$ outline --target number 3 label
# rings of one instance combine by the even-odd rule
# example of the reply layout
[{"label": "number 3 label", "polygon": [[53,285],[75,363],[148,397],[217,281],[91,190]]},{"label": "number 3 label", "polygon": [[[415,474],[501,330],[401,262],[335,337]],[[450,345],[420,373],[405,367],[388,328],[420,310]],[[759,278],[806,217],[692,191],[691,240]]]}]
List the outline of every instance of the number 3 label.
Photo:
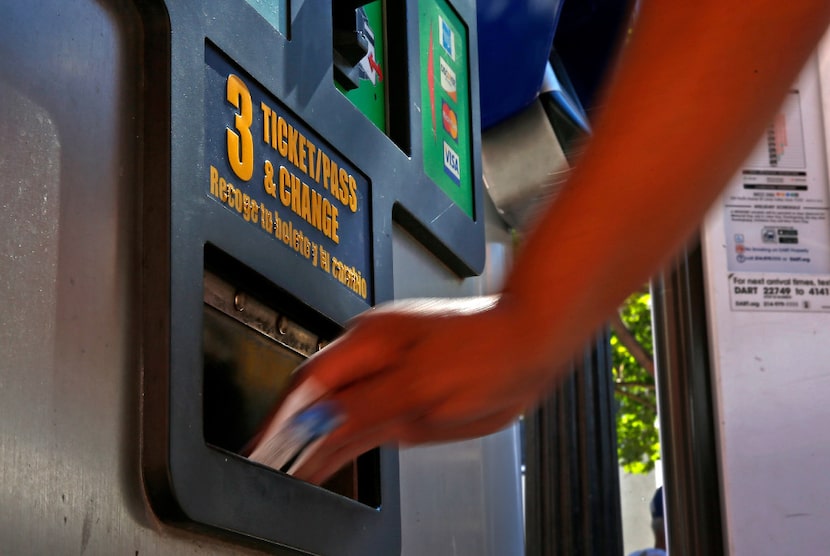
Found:
[{"label": "number 3 label", "polygon": [[227,79],[226,100],[237,109],[234,121],[236,132],[227,127],[227,152],[229,164],[238,178],[244,181],[251,179],[253,172],[253,140],[250,128],[252,123],[252,102],[250,93],[247,87],[241,79],[232,73]]}]

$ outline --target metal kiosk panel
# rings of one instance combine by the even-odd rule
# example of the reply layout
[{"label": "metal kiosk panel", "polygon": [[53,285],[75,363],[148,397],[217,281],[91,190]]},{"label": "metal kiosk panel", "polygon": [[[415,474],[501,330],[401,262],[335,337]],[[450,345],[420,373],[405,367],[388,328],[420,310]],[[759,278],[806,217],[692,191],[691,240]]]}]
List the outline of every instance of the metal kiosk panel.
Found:
[{"label": "metal kiosk panel", "polygon": [[[436,1],[432,15],[419,13],[418,2],[383,4],[383,28],[372,33],[385,38],[384,79],[376,79],[386,99],[386,129],[382,129],[345,96],[333,70],[335,57],[342,68],[345,51],[358,64],[362,58],[332,39],[336,26],[331,4],[296,2],[269,7],[261,2],[170,2],[148,9],[146,116],[145,188],[142,198],[143,393],[142,468],[150,504],[161,520],[279,549],[326,554],[391,554],[401,551],[397,450],[384,447],[361,458],[323,489],[250,461],[238,454],[285,384],[294,366],[336,335],[348,319],[375,304],[393,298],[392,228],[399,224],[457,274],[468,277],[484,269],[484,245],[478,105],[476,39],[473,8],[467,3]],[[424,91],[435,86],[439,100],[450,85],[439,73],[442,57],[433,58],[428,88],[422,88],[422,74],[411,69],[425,64],[418,40],[432,24],[441,49],[453,44],[455,74],[463,76],[458,112],[445,101],[438,107],[442,132],[465,143],[462,156],[446,157],[446,146],[438,152],[451,181],[468,184],[464,202],[455,199],[431,174],[421,102]]]}]

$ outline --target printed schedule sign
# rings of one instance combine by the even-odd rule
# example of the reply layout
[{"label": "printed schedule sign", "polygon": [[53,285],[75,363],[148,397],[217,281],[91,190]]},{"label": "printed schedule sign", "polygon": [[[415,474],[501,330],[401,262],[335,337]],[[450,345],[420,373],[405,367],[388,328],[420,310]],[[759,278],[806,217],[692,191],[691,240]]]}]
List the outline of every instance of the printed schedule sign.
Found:
[{"label": "printed schedule sign", "polygon": [[798,90],[791,90],[782,108],[766,130],[765,135],[727,191],[724,205],[728,247],[728,269],[734,272],[830,273],[830,226],[826,172],[821,159],[809,164],[807,134],[816,123],[803,120],[802,113],[805,108],[803,96]]},{"label": "printed schedule sign", "polygon": [[760,142],[730,184],[723,198],[723,215],[731,309],[735,311],[780,311],[819,312],[830,311],[830,206],[820,103],[817,93],[817,78],[814,72],[805,71],[788,95],[777,115],[768,126]]},{"label": "printed schedule sign", "polygon": [[273,248],[293,251],[302,264],[311,265],[326,275],[333,287],[345,288],[368,304],[372,302],[370,211],[369,183],[366,177],[276,99],[214,49],[206,48],[206,81],[205,122],[206,136],[204,188],[207,196],[250,224],[252,232],[266,234],[273,238]]},{"label": "printed schedule sign", "polygon": [[421,115],[422,119],[425,173],[468,215],[473,219],[472,166],[467,48],[466,28],[444,0],[419,1],[420,60],[421,64]]}]

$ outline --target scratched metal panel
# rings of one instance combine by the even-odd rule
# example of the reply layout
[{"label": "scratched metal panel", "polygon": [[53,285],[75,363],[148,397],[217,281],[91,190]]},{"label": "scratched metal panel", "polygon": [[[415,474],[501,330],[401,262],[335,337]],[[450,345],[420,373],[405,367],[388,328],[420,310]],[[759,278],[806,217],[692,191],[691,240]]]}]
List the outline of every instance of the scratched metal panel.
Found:
[{"label": "scratched metal panel", "polygon": [[136,163],[139,131],[137,14],[82,0],[55,0],[35,3],[3,2],[0,28],[0,301],[0,553],[13,555],[68,554],[241,554],[240,548],[162,528],[147,516],[138,472],[139,363],[136,348],[136,311],[131,296],[135,266],[135,194],[141,185]]},{"label": "scratched metal panel", "polygon": [[[53,0],[32,4],[4,1],[0,29],[0,221],[0,363],[0,551],[4,554],[241,554],[245,549],[157,524],[147,511],[138,470],[139,371],[135,293],[136,257],[136,193],[141,186],[138,164],[140,125],[138,15],[85,0]],[[520,554],[522,545],[517,430],[512,428],[492,437],[448,446],[405,451],[402,464],[406,554]],[[482,278],[461,281],[401,231],[396,238],[397,295],[466,295],[495,290],[510,245],[509,235],[502,233],[488,248],[489,267]],[[427,267],[412,273],[413,265]]]},{"label": "scratched metal panel", "polygon": [[[516,556],[524,554],[524,531],[520,479],[519,428],[516,424],[496,434],[469,441],[402,450],[400,457],[400,473],[403,556],[441,555]],[[509,263],[511,236],[498,224],[499,220],[491,203],[485,200],[487,245],[485,270],[480,277],[461,280],[400,228],[396,227],[393,234],[394,294],[396,298],[445,296],[458,297],[496,293]]]}]

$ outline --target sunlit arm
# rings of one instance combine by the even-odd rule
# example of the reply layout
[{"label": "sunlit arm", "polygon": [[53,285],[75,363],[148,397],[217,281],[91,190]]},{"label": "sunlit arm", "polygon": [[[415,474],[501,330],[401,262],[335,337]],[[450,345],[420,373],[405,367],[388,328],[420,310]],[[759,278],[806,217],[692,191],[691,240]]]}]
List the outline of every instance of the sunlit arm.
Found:
[{"label": "sunlit arm", "polygon": [[646,281],[693,232],[716,197],[759,138],[830,21],[830,3],[825,0],[757,0],[749,2],[647,0],[641,3],[640,15],[607,94],[593,138],[560,198],[545,214],[525,244],[506,287],[505,303],[514,304],[528,322],[527,326],[547,333],[541,342],[548,347],[551,360],[578,347],[589,332],[597,327],[628,293]]},{"label": "sunlit arm", "polygon": [[639,19],[608,93],[591,141],[560,196],[526,240],[501,298],[495,303],[452,304],[441,301],[394,303],[366,313],[351,323],[343,336],[305,364],[294,395],[304,403],[325,398],[340,414],[342,424],[330,434],[296,473],[301,478],[319,482],[361,452],[385,442],[420,443],[468,438],[496,431],[550,392],[563,377],[563,367],[628,293],[641,285],[686,240],[758,138],[830,20],[829,0],[680,1],[676,0],[644,0]]}]

